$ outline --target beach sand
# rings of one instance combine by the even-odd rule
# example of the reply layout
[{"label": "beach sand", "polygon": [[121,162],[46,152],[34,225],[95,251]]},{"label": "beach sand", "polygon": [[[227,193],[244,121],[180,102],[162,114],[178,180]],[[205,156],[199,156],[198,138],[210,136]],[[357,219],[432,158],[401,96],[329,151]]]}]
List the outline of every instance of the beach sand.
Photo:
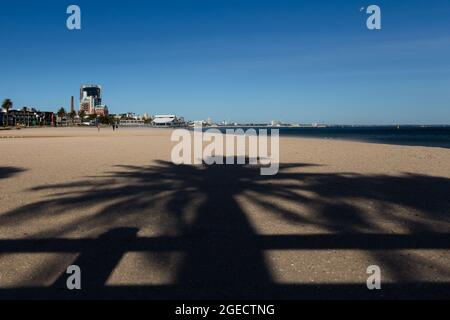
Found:
[{"label": "beach sand", "polygon": [[[80,297],[65,289],[66,267],[75,263],[82,268],[84,294],[88,297],[199,298],[422,298],[450,298],[450,149],[400,146],[333,140],[280,137],[280,170],[276,176],[261,176],[258,167],[237,165],[217,166],[175,166],[170,159],[172,145],[169,129],[136,129],[86,128],[39,128],[41,129],[0,130],[0,297]],[[366,286],[369,265],[378,265],[381,270],[382,290],[369,291]]]}]

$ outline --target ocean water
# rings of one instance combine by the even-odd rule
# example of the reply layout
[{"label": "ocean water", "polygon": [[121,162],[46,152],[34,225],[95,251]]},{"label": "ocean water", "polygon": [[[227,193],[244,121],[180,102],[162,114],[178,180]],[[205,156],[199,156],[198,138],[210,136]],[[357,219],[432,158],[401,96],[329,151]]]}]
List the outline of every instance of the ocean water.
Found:
[{"label": "ocean water", "polygon": [[[285,127],[275,127],[272,129],[279,129],[280,135],[330,139],[335,139],[359,141],[378,143],[399,145],[420,146],[450,148],[450,126],[431,127],[413,126],[376,126],[372,127],[334,126],[336,127],[313,128]],[[254,129],[271,129],[267,127],[257,127]],[[220,127],[219,129],[224,132],[228,128]],[[230,129],[235,129],[240,127],[230,127]],[[245,130],[249,128],[241,128]]]}]

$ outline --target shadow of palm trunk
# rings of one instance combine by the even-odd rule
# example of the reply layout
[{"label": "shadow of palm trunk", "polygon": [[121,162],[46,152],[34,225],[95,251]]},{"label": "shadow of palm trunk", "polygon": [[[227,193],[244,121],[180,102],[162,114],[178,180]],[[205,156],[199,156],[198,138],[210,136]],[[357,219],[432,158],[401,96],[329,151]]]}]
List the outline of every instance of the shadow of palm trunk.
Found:
[{"label": "shadow of palm trunk", "polygon": [[[257,242],[257,236],[246,215],[235,199],[236,190],[227,183],[228,188],[222,188],[203,186],[202,191],[206,193],[205,201],[198,209],[197,214],[187,232],[189,237],[194,237],[193,245],[185,252],[185,258],[179,270],[176,282],[183,287],[187,286],[197,292],[203,292],[211,294],[216,294],[222,297],[229,297],[248,296],[248,292],[259,292],[268,288],[272,282],[271,277],[262,253]],[[234,177],[232,175],[227,178],[227,182]],[[215,167],[220,171],[225,170]]]}]

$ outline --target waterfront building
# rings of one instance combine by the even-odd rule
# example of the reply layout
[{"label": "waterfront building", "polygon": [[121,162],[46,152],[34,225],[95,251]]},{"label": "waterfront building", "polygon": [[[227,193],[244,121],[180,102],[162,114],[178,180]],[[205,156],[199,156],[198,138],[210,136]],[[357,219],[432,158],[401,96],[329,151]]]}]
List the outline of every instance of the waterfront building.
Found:
[{"label": "waterfront building", "polygon": [[175,115],[155,115],[151,123],[152,123],[153,126],[164,127],[177,127],[185,125],[185,122],[183,117],[178,117]]},{"label": "waterfront building", "polygon": [[22,109],[18,110],[9,110],[7,116],[5,111],[0,113],[0,125],[17,126],[37,126],[52,125],[54,121],[54,112],[39,111],[34,108],[23,107]]},{"label": "waterfront building", "polygon": [[208,126],[208,125],[207,121],[203,120],[195,120],[192,122],[192,126]]},{"label": "waterfront building", "polygon": [[108,116],[108,110],[107,106],[104,106],[100,105],[95,107],[94,114],[100,116]]},{"label": "waterfront building", "polygon": [[145,126],[145,121],[142,119],[122,119],[119,121],[119,125],[122,126],[126,127],[137,126]]},{"label": "waterfront building", "polygon": [[277,120],[272,120],[271,122],[271,126],[282,126],[283,123],[281,121]]},{"label": "waterfront building", "polygon": [[128,112],[128,113],[115,116],[115,119],[119,119],[118,123],[122,126],[149,126],[151,117],[146,112],[142,115],[138,115],[134,113],[130,112]]}]

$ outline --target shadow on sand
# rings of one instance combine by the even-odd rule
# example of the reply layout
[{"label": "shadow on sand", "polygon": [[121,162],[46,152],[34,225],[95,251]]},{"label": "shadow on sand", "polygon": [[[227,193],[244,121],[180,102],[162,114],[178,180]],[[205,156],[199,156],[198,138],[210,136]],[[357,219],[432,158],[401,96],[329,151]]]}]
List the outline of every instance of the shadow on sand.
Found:
[{"label": "shadow on sand", "polygon": [[[0,215],[0,226],[24,224],[34,219],[49,219],[71,215],[66,224],[50,224],[26,239],[0,239],[0,254],[41,252],[80,253],[72,264],[78,264],[83,271],[83,290],[74,293],[65,289],[67,263],[49,265],[59,276],[52,286],[45,288],[33,287],[0,289],[0,298],[149,298],[153,299],[180,298],[186,299],[219,298],[307,299],[322,298],[449,298],[450,284],[446,282],[423,283],[414,279],[414,270],[401,259],[393,259],[384,252],[406,249],[433,249],[448,250],[450,246],[450,235],[448,231],[450,202],[450,179],[410,174],[400,176],[316,173],[310,172],[314,164],[283,164],[277,176],[261,176],[259,167],[246,165],[176,166],[168,162],[161,161],[151,166],[118,166],[116,171],[104,176],[60,185],[35,187],[35,191],[47,190],[51,195],[46,199]],[[396,277],[397,282],[383,286],[381,292],[369,292],[364,284],[277,284],[262,252],[269,250],[330,250],[351,249],[366,250]],[[169,252],[183,252],[183,258],[176,270],[173,283],[167,285],[123,286],[105,285],[126,252],[152,253],[147,258],[156,260],[164,269]],[[317,234],[283,234],[263,235],[256,232],[245,210],[236,198],[244,197],[262,209],[253,215],[260,219],[274,219],[284,224],[317,227]],[[380,226],[379,221],[400,225],[409,232],[400,234],[392,233]],[[77,231],[96,236],[78,238],[64,238],[65,234]],[[137,235],[150,226],[157,236],[148,237]],[[355,205],[354,201],[373,205],[371,210]],[[92,214],[76,216],[78,209],[91,210]],[[300,208],[311,208],[314,214],[304,214]],[[441,266],[435,266],[436,272],[447,273]],[[291,205],[282,207],[277,199]]]},{"label": "shadow on sand", "polygon": [[13,176],[21,172],[25,171],[24,169],[15,167],[0,167],[0,179],[8,178]]}]

